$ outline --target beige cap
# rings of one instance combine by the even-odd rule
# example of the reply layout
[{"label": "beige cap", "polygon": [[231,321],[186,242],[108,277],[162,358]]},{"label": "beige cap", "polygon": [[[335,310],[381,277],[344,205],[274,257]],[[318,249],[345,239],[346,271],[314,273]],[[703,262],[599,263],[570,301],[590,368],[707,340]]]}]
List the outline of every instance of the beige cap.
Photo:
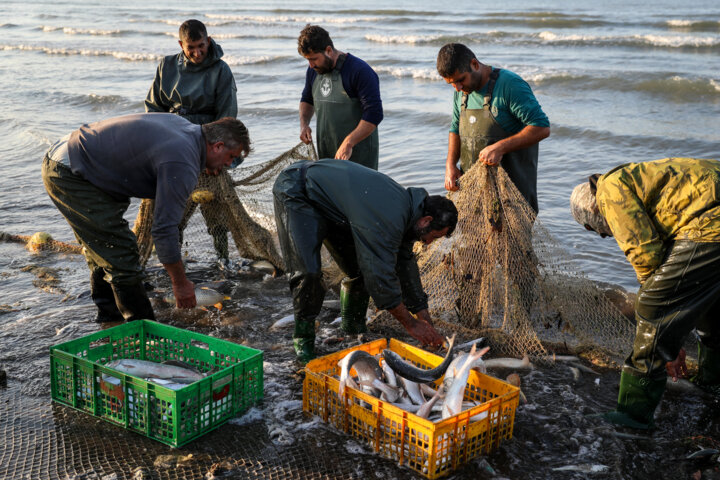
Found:
[{"label": "beige cap", "polygon": [[605,219],[600,213],[598,209],[595,196],[591,190],[590,182],[584,182],[574,188],[570,200],[570,206],[571,212],[575,220],[581,225],[596,232],[602,236],[612,236],[612,233]]}]

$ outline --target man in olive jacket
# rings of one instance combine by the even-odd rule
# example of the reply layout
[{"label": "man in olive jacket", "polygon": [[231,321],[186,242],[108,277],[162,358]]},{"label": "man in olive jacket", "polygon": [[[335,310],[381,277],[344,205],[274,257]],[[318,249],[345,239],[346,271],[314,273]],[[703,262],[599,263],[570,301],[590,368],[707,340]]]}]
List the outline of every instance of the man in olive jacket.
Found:
[{"label": "man in olive jacket", "polygon": [[[298,162],[288,167],[279,174],[273,189],[276,222],[286,268],[289,273],[295,316],[294,346],[300,361],[305,362],[314,357],[315,319],[321,308],[325,292],[322,280],[320,249],[324,243],[340,268],[351,278],[359,278],[358,282],[373,298],[378,308],[388,310],[412,336],[425,344],[440,345],[443,339],[433,327],[428,311],[427,296],[423,290],[413,248],[416,240],[428,244],[438,238],[451,235],[457,223],[457,210],[452,201],[442,196],[430,196],[421,188],[403,188],[388,176],[358,164],[342,160],[325,159],[315,162]],[[365,332],[365,311],[368,306],[365,302],[356,315],[345,315],[343,329],[349,333]]]},{"label": "man in olive jacket", "polygon": [[720,306],[720,161],[688,158],[668,158],[654,161],[621,165],[602,176],[593,174],[589,182],[576,186],[571,198],[571,209],[576,220],[587,228],[605,236],[613,236],[634,268],[641,286],[636,299],[636,333],[633,350],[622,368],[617,409],[603,415],[610,422],[635,428],[648,429],[654,426],[653,415],[665,388],[667,372],[675,379],[686,372],[682,344],[694,327],[698,335],[698,375],[692,379],[699,387],[720,395],[720,323],[716,320]]},{"label": "man in olive jacket", "polygon": [[[201,125],[227,117],[236,118],[238,113],[236,84],[230,67],[222,60],[223,50],[207,33],[205,25],[200,21],[191,19],[184,22],[179,29],[179,43],[182,51],[177,54],[164,57],[159,64],[154,80],[145,100],[145,112],[165,112],[177,114],[195,124]],[[208,232],[213,238],[214,245],[219,261],[226,263],[229,255],[228,246],[228,230],[222,221],[209,213],[218,207],[218,199],[201,204],[200,208],[207,225]],[[211,187],[217,182],[232,182],[228,172],[222,171],[218,177],[210,177],[202,173],[199,179],[201,185]],[[238,157],[231,166],[232,169],[241,163],[243,157]],[[196,206],[190,203],[185,215]]]}]

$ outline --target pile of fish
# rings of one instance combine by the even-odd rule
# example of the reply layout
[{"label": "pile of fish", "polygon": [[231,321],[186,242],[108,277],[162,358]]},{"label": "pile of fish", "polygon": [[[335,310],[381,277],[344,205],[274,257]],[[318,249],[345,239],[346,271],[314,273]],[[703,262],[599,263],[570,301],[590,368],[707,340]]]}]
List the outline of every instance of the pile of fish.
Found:
[{"label": "pile of fish", "polygon": [[[338,362],[341,370],[339,377],[339,397],[344,397],[346,387],[350,386],[414,414],[434,422],[447,419],[481,403],[464,401],[464,395],[471,369],[477,369],[485,373],[482,357],[490,348],[477,349],[477,344],[481,339],[459,346],[453,347],[455,336],[448,341],[448,352],[441,364],[431,369],[422,369],[406,361],[394,351],[386,349],[377,357],[361,350],[354,350]],[[487,416],[487,412],[471,417],[471,421],[479,420]],[[470,351],[463,354],[462,349],[471,345]],[[352,369],[357,373],[357,381],[350,373]],[[434,383],[442,378],[440,385]]]},{"label": "pile of fish", "polygon": [[[161,363],[136,359],[119,359],[108,362],[105,366],[120,372],[137,377],[173,390],[178,390],[207,376],[201,373],[186,363],[172,360]],[[116,385],[121,383],[119,379],[110,375],[103,375],[103,381]]]}]

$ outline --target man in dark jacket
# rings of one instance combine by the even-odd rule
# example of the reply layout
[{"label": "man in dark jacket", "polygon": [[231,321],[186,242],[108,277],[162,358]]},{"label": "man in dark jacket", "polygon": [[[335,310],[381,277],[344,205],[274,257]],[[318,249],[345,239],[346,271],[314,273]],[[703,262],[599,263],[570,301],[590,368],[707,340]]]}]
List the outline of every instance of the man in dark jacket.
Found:
[{"label": "man in dark jacket", "polygon": [[378,170],[378,136],[377,127],[383,118],[378,76],[366,62],[350,54],[336,50],[328,32],[319,26],[307,25],[302,31],[298,39],[298,51],[309,63],[300,103],[300,140],[307,144],[312,142],[311,117],[317,112],[317,141],[319,158],[332,158],[350,160],[373,169]]},{"label": "man in dark jacket", "polygon": [[[378,308],[387,310],[404,326],[408,333],[425,344],[440,345],[443,339],[433,327],[428,311],[427,296],[423,290],[413,248],[416,240],[428,244],[438,238],[451,235],[457,223],[457,210],[452,201],[442,196],[429,196],[424,189],[402,187],[388,176],[352,162],[330,159],[315,162],[297,162],[279,173],[273,188],[275,212],[281,246],[290,280],[295,316],[294,347],[299,358],[303,363],[314,357],[315,319],[321,308],[325,291],[322,281],[320,249],[325,245],[339,266],[363,290],[352,292],[365,297],[370,294]],[[343,329],[350,334],[364,332],[367,301],[362,305],[354,302],[355,315],[343,315]]]},{"label": "man in dark jacket", "polygon": [[[182,51],[177,54],[164,57],[159,64],[154,80],[145,100],[145,111],[150,112],[167,112],[179,115],[193,123],[200,125],[226,117],[237,118],[237,91],[231,68],[222,60],[223,50],[207,33],[205,25],[200,21],[191,19],[184,22],[179,29],[179,43]],[[228,247],[228,231],[222,221],[209,213],[218,207],[218,199],[200,205],[201,211],[206,221],[208,232],[213,238],[215,248],[219,261],[227,262],[229,254]],[[214,182],[232,182],[228,172],[222,172],[218,178],[211,178],[201,174],[199,182],[213,190],[220,190],[212,188]],[[238,157],[230,167],[235,168],[242,159]],[[195,208],[191,203],[187,208]]]},{"label": "man in dark jacket", "polygon": [[226,118],[200,126],[172,114],[134,114],[85,125],[54,144],[46,154],[42,169],[44,185],[51,199],[69,223],[83,249],[91,274],[91,296],[98,309],[97,321],[153,319],[154,315],[142,281],[144,277],[135,236],[123,216],[130,203],[130,197],[156,199],[152,234],[158,257],[170,276],[178,308],[193,308],[196,303],[193,283],[186,277],[178,239],[178,227],[188,197],[195,186],[200,172],[216,175],[238,157],[247,155],[250,149],[248,131],[238,119]]}]

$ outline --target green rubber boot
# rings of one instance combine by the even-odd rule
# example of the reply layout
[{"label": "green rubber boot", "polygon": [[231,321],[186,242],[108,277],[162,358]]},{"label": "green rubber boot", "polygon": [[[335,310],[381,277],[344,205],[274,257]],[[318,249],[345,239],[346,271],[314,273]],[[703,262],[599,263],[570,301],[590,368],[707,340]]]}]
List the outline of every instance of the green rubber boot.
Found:
[{"label": "green rubber boot", "polygon": [[608,412],[602,415],[605,420],[611,423],[632,428],[646,430],[654,428],[654,412],[665,390],[666,378],[654,380],[644,377],[636,377],[624,371],[621,374],[617,407],[615,411]]},{"label": "green rubber boot", "polygon": [[365,289],[362,277],[352,278],[344,278],[341,283],[340,295],[341,309],[341,327],[344,332],[350,334],[358,334],[367,332],[366,321],[366,315],[369,302],[369,295]]},{"label": "green rubber boot", "polygon": [[303,365],[307,364],[312,359],[316,358],[315,354],[314,345],[314,338],[293,338],[293,343],[297,358],[296,357],[297,361]]},{"label": "green rubber boot", "polygon": [[701,342],[698,342],[698,374],[691,379],[691,381],[707,392],[715,396],[720,397],[720,350],[710,348],[706,346]]}]

